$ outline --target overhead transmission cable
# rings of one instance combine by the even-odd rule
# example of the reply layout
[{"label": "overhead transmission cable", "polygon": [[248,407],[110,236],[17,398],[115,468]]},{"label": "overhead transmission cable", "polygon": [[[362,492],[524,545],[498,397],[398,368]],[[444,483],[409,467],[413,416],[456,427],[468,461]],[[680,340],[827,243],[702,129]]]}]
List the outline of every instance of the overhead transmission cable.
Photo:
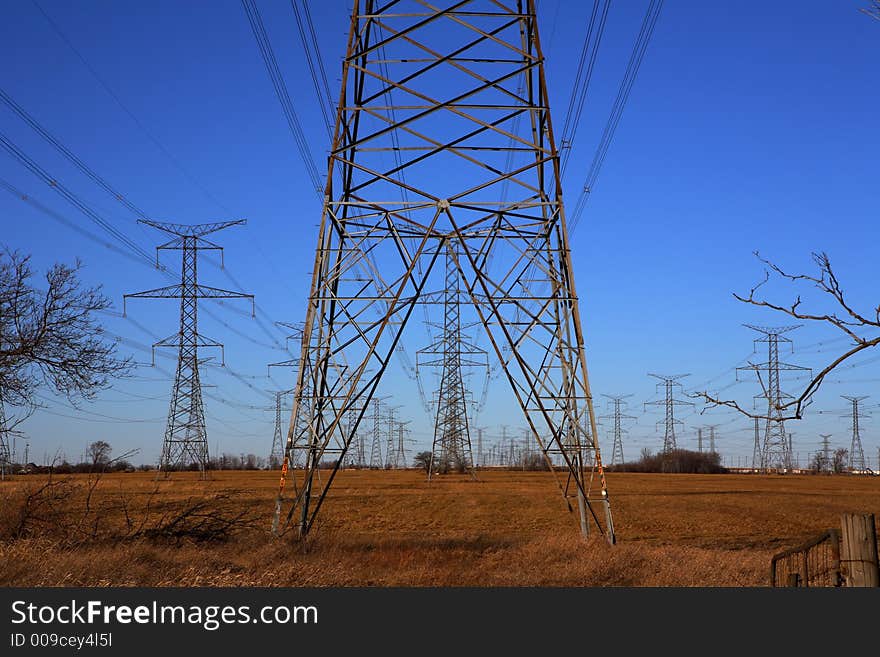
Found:
[{"label": "overhead transmission cable", "polygon": [[278,64],[259,11],[254,0],[242,0],[242,4],[251,26],[255,38],[277,97],[282,107],[284,114],[311,183],[319,199],[323,199],[323,184],[303,129],[292,102]]},{"label": "overhead transmission cable", "polygon": [[561,135],[560,147],[563,151],[560,167],[561,171],[560,176],[564,175],[573,147],[575,136],[581,119],[599,48],[604,31],[611,0],[594,0],[593,6],[583,43]]},{"label": "overhead transmission cable", "polygon": [[[304,8],[300,9],[298,0],[291,0],[291,4],[300,37],[315,91],[320,111],[328,134],[328,138],[332,140],[334,123],[332,98],[328,81],[318,47],[318,43],[308,8],[308,2],[301,2]],[[305,34],[310,31],[310,38]],[[302,18],[305,13],[306,19]]]},{"label": "overhead transmission cable", "polygon": [[573,230],[579,221],[595,184],[625,107],[661,11],[664,0],[651,0],[645,15],[623,78],[599,143],[569,222],[569,230]]},{"label": "overhead transmission cable", "polygon": [[3,134],[0,132],[0,145],[26,168],[65,199],[127,249],[153,266],[153,256],[129,238],[91,208],[86,203],[33,160]]},{"label": "overhead transmission cable", "polygon": [[142,132],[153,144],[189,182],[199,189],[205,196],[221,209],[230,214],[229,209],[204,187],[135,115],[91,65],[37,0],[32,0],[34,5],[44,17],[55,32],[80,61],[93,77],[120,108],[138,127]]}]

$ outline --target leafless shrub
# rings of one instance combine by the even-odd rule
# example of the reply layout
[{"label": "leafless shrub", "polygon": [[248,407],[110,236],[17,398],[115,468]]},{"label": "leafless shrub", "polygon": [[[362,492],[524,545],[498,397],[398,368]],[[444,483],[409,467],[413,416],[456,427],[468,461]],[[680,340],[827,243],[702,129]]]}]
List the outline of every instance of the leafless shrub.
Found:
[{"label": "leafless shrub", "polygon": [[218,494],[207,498],[190,498],[181,506],[177,505],[160,517],[157,521],[133,534],[132,538],[145,538],[155,540],[170,540],[178,544],[186,541],[197,542],[222,542],[245,530],[255,528],[256,520],[250,511],[233,508],[231,504],[232,499],[229,494]]}]

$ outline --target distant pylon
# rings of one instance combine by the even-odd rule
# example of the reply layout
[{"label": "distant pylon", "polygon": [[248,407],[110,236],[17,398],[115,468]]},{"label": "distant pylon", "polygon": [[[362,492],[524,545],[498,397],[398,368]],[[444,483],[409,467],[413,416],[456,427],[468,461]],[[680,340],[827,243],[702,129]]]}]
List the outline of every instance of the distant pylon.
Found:
[{"label": "distant pylon", "polygon": [[409,430],[406,428],[410,421],[396,421],[397,429],[397,444],[394,453],[394,457],[392,461],[392,467],[395,469],[405,469],[407,465],[405,445],[405,435]]},{"label": "distant pylon", "polygon": [[761,455],[760,432],[760,425],[759,418],[755,417],[754,420],[754,444],[752,462],[752,470],[758,470],[761,468]]},{"label": "distant pylon", "polygon": [[[276,416],[276,435],[273,439],[272,455],[276,454],[275,442],[278,432],[281,432],[280,455],[277,466],[271,466],[274,468],[282,465],[287,434],[291,432],[289,427],[293,426],[293,435],[302,437],[307,433],[309,416],[306,404],[300,403],[297,407],[298,411],[296,417],[292,416],[287,424],[288,428],[287,433],[283,429],[284,423],[280,421],[280,416]],[[299,364],[299,359],[289,359],[268,364],[267,370],[271,377],[271,368],[296,368]],[[302,466],[301,452],[297,451],[294,458],[289,462],[288,467],[297,468]],[[294,394],[296,389],[281,391],[280,395]],[[280,325],[295,328],[291,325],[283,322],[276,322]],[[302,337],[294,334],[286,338]],[[280,405],[276,411],[280,414]]]},{"label": "distant pylon", "polygon": [[821,461],[819,470],[822,472],[829,471],[833,471],[830,444],[830,439],[833,434],[820,434],[822,441]]},{"label": "distant pylon", "polygon": [[[768,409],[761,453],[760,470],[771,470],[789,471],[792,467],[793,463],[791,442],[785,431],[782,406],[785,400],[792,397],[781,391],[780,371],[809,371],[811,369],[779,361],[779,342],[789,343],[793,342],[782,334],[798,329],[800,325],[773,328],[749,325],[743,326],[764,334],[754,342],[766,343],[768,347],[768,358],[766,362],[740,367],[736,370],[747,370],[755,372],[764,392],[756,396],[766,399]],[[761,376],[761,372],[768,373],[765,381]]]},{"label": "distant pylon", "polygon": [[697,431],[698,451],[698,452],[702,453],[703,449],[702,427],[698,427]]},{"label": "distant pylon", "polygon": [[294,392],[294,390],[287,390],[283,391],[274,391],[275,397],[275,418],[273,439],[269,457],[268,464],[270,469],[276,469],[280,467],[283,460],[284,450],[284,436],[282,418],[282,402],[283,396]]},{"label": "distant pylon", "polygon": [[[439,339],[432,345],[417,352],[417,367],[440,367],[440,385],[436,399],[436,410],[431,462],[428,473],[428,480],[435,473],[441,474],[453,471],[467,472],[475,477],[468,413],[469,400],[463,368],[477,366],[486,368],[488,377],[488,361],[486,352],[466,340],[462,333],[461,317],[462,295],[461,282],[457,266],[459,256],[451,242],[445,252],[446,267],[443,300],[444,318]],[[428,356],[428,360],[420,360],[419,356]]]},{"label": "distant pylon", "polygon": [[373,400],[373,428],[369,466],[372,469],[379,469],[383,467],[382,453],[381,448],[382,431],[381,420],[382,420],[380,406],[381,402],[378,400]]},{"label": "distant pylon", "polygon": [[674,416],[674,408],[678,405],[692,405],[692,403],[674,398],[674,386],[682,386],[676,381],[690,375],[684,374],[666,376],[650,373],[648,375],[658,379],[663,383],[657,385],[663,385],[665,394],[663,399],[645,403],[648,405],[661,405],[665,407],[664,431],[664,439],[662,452],[664,472],[676,467],[670,461],[673,452],[677,449],[675,429],[676,425],[684,424]]},{"label": "distant pylon", "polygon": [[245,219],[241,220],[193,225],[162,223],[141,219],[137,221],[173,235],[174,239],[157,247],[157,267],[159,250],[182,250],[181,283],[123,296],[125,298],[169,298],[180,299],[180,324],[176,333],[154,344],[153,347],[175,347],[178,351],[178,362],[166,430],[158,470],[165,473],[195,464],[204,477],[208,466],[209,456],[199,369],[200,363],[198,353],[200,348],[213,347],[220,348],[222,361],[223,345],[198,333],[198,299],[223,299],[246,298],[251,300],[254,315],[253,295],[200,285],[197,276],[198,254],[199,250],[220,250],[222,259],[222,247],[206,240],[204,236],[232,226],[246,224]]},{"label": "distant pylon", "polygon": [[715,431],[719,425],[708,425],[707,427],[709,431],[709,452],[713,454],[717,453],[716,442],[716,436]]},{"label": "distant pylon", "polygon": [[849,453],[849,462],[848,464],[850,471],[864,472],[866,468],[864,453],[860,433],[860,418],[864,416],[859,407],[859,402],[869,397],[863,396],[857,397],[844,395],[843,398],[851,402],[852,406],[851,416],[851,447]]},{"label": "distant pylon", "polygon": [[[442,307],[445,297],[435,291],[443,259],[452,256],[468,321],[481,328],[515,406],[548,462],[560,457],[567,471],[558,481],[568,509],[576,512],[584,535],[593,527],[613,543],[614,535],[607,484],[596,436],[593,398],[588,379],[580,303],[563,200],[560,159],[552,122],[535,1],[458,3],[441,7],[408,0],[394,3],[354,0],[332,145],[328,149],[326,187],[307,306],[297,398],[310,398],[313,417],[306,445],[307,466],[289,498],[281,480],[273,525],[276,532],[295,527],[301,536],[310,532],[334,477],[317,482],[320,464],[349,447],[341,418],[360,403],[357,422],[361,422],[418,307]],[[441,378],[439,425],[445,434],[450,377]],[[456,450],[466,438],[458,428],[452,444]],[[333,367],[345,355],[347,368]]]},{"label": "distant pylon", "polygon": [[402,406],[394,406],[387,409],[387,439],[385,455],[385,468],[390,469],[394,468],[395,455],[397,451],[397,430],[395,414]]},{"label": "distant pylon", "polygon": [[475,460],[475,470],[486,466],[486,455],[484,451],[483,434],[486,427],[476,427],[477,435],[477,448]]},{"label": "distant pylon", "polygon": [[612,405],[612,414],[600,417],[614,420],[613,421],[612,431],[613,435],[613,442],[612,455],[610,464],[613,465],[625,463],[622,442],[622,436],[628,432],[622,428],[622,420],[627,419],[635,419],[636,416],[624,415],[622,405],[627,404],[624,400],[632,396],[631,394],[625,395],[611,395],[603,394],[603,396],[609,399]]},{"label": "distant pylon", "polygon": [[9,432],[3,399],[2,390],[0,390],[0,480],[3,480],[10,469],[12,465],[12,459],[9,442]]}]

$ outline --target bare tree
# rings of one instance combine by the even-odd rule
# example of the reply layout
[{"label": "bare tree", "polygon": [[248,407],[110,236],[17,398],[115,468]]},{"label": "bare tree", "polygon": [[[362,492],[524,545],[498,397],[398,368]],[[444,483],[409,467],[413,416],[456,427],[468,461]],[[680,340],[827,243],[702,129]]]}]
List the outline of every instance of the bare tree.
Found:
[{"label": "bare tree", "polygon": [[110,463],[110,456],[112,452],[112,448],[110,444],[103,440],[99,440],[90,444],[87,449],[87,456],[93,466],[102,465],[106,465]]},{"label": "bare tree", "polygon": [[[812,258],[818,268],[817,275],[790,274],[755,252],[755,256],[766,266],[764,279],[752,288],[747,296],[733,295],[739,301],[779,312],[799,320],[828,324],[840,331],[853,342],[851,347],[834,359],[813,377],[799,395],[782,404],[776,409],[781,415],[772,419],[800,419],[804,411],[828,374],[854,355],[880,344],[880,335],[872,335],[880,329],[880,304],[867,313],[856,311],[849,303],[834,272],[827,253],[813,253]],[[757,296],[762,287],[770,280],[772,275],[797,284],[807,284],[818,289],[834,303],[836,309],[828,313],[813,313],[802,310],[802,300],[800,295],[789,305],[782,305],[770,302]],[[711,406],[725,406],[733,408],[752,418],[768,418],[768,414],[756,414],[743,409],[734,400],[722,400],[704,391],[691,395],[704,399]]]},{"label": "bare tree", "polygon": [[414,465],[415,467],[424,469],[427,473],[430,469],[430,466],[432,458],[432,452],[428,451],[423,451],[415,455],[414,460]]},{"label": "bare tree", "polygon": [[30,264],[30,257],[4,247],[0,252],[0,393],[5,401],[14,406],[32,409],[38,405],[34,396],[41,387],[48,387],[66,396],[72,403],[81,398],[92,398],[100,390],[108,386],[111,378],[124,375],[131,370],[131,359],[116,357],[116,343],[106,339],[103,328],[95,319],[95,314],[112,306],[110,300],[102,294],[100,287],[83,287],[78,276],[82,264],[77,260],[73,266],[55,264],[46,272],[44,289],[32,285],[34,274]]},{"label": "bare tree", "polygon": [[832,472],[838,474],[844,472],[848,469],[849,454],[849,450],[845,448],[838,448],[833,452],[831,466]]}]

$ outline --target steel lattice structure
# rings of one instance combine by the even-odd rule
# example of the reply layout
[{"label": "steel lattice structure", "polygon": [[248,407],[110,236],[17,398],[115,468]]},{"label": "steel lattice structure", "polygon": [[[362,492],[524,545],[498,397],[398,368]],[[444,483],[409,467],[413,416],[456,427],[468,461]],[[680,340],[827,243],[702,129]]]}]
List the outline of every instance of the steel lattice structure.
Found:
[{"label": "steel lattice structure", "polygon": [[390,460],[390,467],[394,469],[402,469],[407,467],[405,444],[405,435],[409,430],[406,428],[410,421],[397,421],[394,423],[397,433],[396,443],[392,451],[392,457]]},{"label": "steel lattice structure", "polygon": [[663,386],[665,394],[663,399],[650,402],[646,402],[645,406],[650,405],[664,406],[665,410],[664,427],[664,439],[662,451],[664,472],[670,468],[670,462],[673,452],[677,449],[675,427],[683,424],[680,420],[676,419],[674,413],[675,405],[692,405],[692,403],[676,399],[674,393],[674,388],[681,385],[676,381],[690,374],[668,375],[649,373],[649,376],[659,379],[662,383],[656,386]]},{"label": "steel lattice structure", "polygon": [[180,299],[180,319],[178,332],[156,343],[152,347],[172,347],[178,349],[178,360],[168,419],[158,471],[167,473],[196,464],[203,477],[207,470],[209,455],[199,368],[199,348],[223,348],[223,344],[207,337],[198,332],[198,299],[248,298],[252,303],[252,315],[255,311],[253,295],[201,285],[198,281],[198,251],[203,250],[218,250],[222,253],[222,247],[205,239],[204,236],[234,225],[243,225],[246,221],[242,220],[192,225],[156,222],[142,219],[137,221],[172,235],[173,239],[157,247],[157,267],[159,250],[182,250],[181,283],[126,295],[123,299],[136,298]]},{"label": "steel lattice structure", "polygon": [[625,419],[636,419],[632,416],[623,414],[623,409],[622,405],[626,404],[625,400],[633,395],[602,395],[610,400],[612,407],[612,412],[610,415],[602,416],[602,419],[609,419],[613,420],[613,443],[611,463],[612,465],[625,463],[623,452],[622,437],[628,432],[623,429],[621,421]]},{"label": "steel lattice structure", "polygon": [[381,449],[382,433],[381,425],[382,419],[380,407],[380,402],[377,400],[373,400],[373,427],[370,454],[369,465],[369,469],[381,469],[383,466],[383,462]]},{"label": "steel lattice structure", "polygon": [[[778,470],[787,471],[792,468],[792,457],[791,440],[785,431],[782,405],[792,397],[781,390],[780,371],[812,371],[807,368],[779,361],[779,342],[792,343],[790,339],[782,335],[797,328],[801,325],[772,328],[749,325],[743,325],[764,335],[755,340],[756,343],[766,343],[768,347],[768,358],[767,362],[739,367],[737,371],[746,370],[755,372],[764,392],[757,396],[766,399],[768,406],[763,441],[760,452],[760,470]],[[761,376],[761,372],[767,372],[766,380]]]},{"label": "steel lattice structure", "polygon": [[849,453],[849,461],[848,465],[850,470],[864,473],[866,466],[864,452],[860,434],[860,420],[864,415],[860,410],[859,403],[869,397],[865,396],[858,397],[845,395],[841,397],[851,402],[852,406],[851,416],[843,416],[846,417],[851,417],[851,445]]},{"label": "steel lattice structure", "polygon": [[274,391],[275,397],[275,404],[274,406],[275,418],[273,438],[268,460],[268,468],[275,469],[280,467],[282,463],[284,454],[284,435],[282,417],[282,402],[284,395],[290,394],[296,391],[292,390]]},{"label": "steel lattice structure", "polygon": [[12,466],[12,456],[9,444],[9,432],[2,393],[0,390],[0,480],[5,479],[7,472]]},{"label": "steel lattice structure", "polygon": [[715,430],[721,425],[707,425],[709,432],[709,452],[713,454],[717,454],[716,439],[716,435]]},{"label": "steel lattice structure", "polygon": [[484,367],[488,378],[488,360],[486,351],[469,342],[462,333],[461,310],[464,301],[456,262],[458,258],[451,243],[447,243],[443,303],[444,323],[440,325],[441,335],[435,343],[417,353],[417,368],[436,367],[441,371],[439,388],[436,395],[434,432],[432,446],[432,454],[427,476],[429,481],[434,473],[466,472],[475,477],[473,454],[468,417],[468,407],[471,402],[465,380],[464,368]]},{"label": "steel lattice structure", "polygon": [[[440,8],[419,0],[384,3],[354,0],[313,272],[294,399],[310,400],[311,418],[306,436],[298,437],[290,426],[285,461],[298,449],[306,452],[305,470],[292,472],[292,494],[286,498],[288,471],[284,466],[273,528],[279,532],[292,525],[304,536],[312,527],[351,441],[351,426],[342,419],[354,413],[354,430],[362,420],[413,312],[421,304],[442,305],[443,258],[450,253],[462,290],[462,310],[481,327],[531,433],[551,467],[554,456],[564,463],[562,479],[553,470],[570,510],[574,499],[584,534],[593,526],[613,541],[613,524],[597,436],[559,174],[559,156],[554,138],[534,2],[459,1]],[[318,464],[331,459],[337,466],[318,480]]]},{"label": "steel lattice structure", "polygon": [[818,456],[818,470],[821,472],[829,472],[833,471],[830,443],[830,439],[833,434],[819,434],[822,439],[822,448]]}]

